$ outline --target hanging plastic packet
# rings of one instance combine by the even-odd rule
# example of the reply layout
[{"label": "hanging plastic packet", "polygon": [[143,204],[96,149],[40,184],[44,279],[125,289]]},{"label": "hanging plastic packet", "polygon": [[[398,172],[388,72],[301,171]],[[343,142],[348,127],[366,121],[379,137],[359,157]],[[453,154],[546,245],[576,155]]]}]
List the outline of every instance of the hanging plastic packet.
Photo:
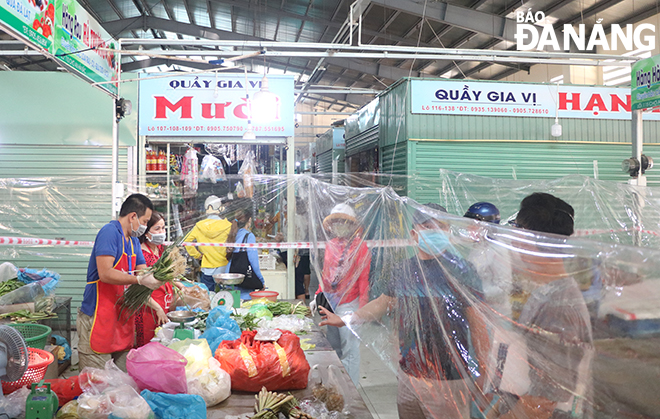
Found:
[{"label": "hanging plastic packet", "polygon": [[238,174],[243,176],[243,180],[245,193],[244,197],[251,198],[253,197],[254,188],[253,185],[253,176],[257,174],[255,158],[253,151],[249,151],[246,156],[242,164]]},{"label": "hanging plastic packet", "polygon": [[202,161],[200,179],[205,179],[215,183],[226,180],[224,168],[221,161],[215,157],[211,155],[206,155]]}]

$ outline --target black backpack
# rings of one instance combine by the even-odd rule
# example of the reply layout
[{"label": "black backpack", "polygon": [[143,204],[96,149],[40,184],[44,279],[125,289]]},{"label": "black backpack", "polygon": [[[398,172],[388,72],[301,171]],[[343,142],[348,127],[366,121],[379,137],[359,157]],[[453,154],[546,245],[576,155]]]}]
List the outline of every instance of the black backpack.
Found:
[{"label": "black backpack", "polygon": [[[245,275],[244,281],[237,286],[247,289],[262,289],[264,285],[254,272],[247,255],[247,248],[239,248],[234,251],[231,258],[231,265],[229,273],[239,273]],[[242,243],[247,243],[247,239],[251,233],[247,232]]]}]

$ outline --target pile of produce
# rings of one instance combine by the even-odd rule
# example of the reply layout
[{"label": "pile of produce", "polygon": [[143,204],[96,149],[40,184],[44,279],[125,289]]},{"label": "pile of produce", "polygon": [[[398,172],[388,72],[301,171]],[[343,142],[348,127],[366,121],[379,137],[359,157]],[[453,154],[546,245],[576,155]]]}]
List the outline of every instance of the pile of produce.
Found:
[{"label": "pile of produce", "polygon": [[8,280],[0,283],[0,297],[25,285],[25,284],[17,279],[10,279]]},{"label": "pile of produce", "polygon": [[315,419],[307,414],[300,409],[298,401],[290,394],[287,395],[274,392],[269,392],[264,386],[257,396],[255,396],[256,400],[255,405],[255,414],[251,419],[277,419],[280,413],[291,419]]}]

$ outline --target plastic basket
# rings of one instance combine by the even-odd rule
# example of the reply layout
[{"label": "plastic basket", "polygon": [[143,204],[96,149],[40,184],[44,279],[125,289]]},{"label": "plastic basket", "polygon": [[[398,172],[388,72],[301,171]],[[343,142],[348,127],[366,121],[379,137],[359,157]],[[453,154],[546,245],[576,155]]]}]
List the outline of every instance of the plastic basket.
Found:
[{"label": "plastic basket", "polygon": [[29,386],[33,383],[37,383],[43,379],[46,373],[47,368],[54,360],[53,354],[47,351],[35,348],[28,347],[28,354],[29,360],[27,369],[23,376],[18,381],[8,382],[2,381],[2,389],[4,394],[9,394],[25,386]]},{"label": "plastic basket", "polygon": [[41,324],[23,323],[12,323],[7,325],[12,327],[18,331],[24,338],[27,346],[33,348],[44,349],[47,342],[47,339],[52,330],[50,327]]},{"label": "plastic basket", "polygon": [[263,290],[262,291],[258,291],[250,292],[249,294],[253,299],[264,298],[265,298],[273,302],[277,302],[279,294],[279,293],[275,291]]}]

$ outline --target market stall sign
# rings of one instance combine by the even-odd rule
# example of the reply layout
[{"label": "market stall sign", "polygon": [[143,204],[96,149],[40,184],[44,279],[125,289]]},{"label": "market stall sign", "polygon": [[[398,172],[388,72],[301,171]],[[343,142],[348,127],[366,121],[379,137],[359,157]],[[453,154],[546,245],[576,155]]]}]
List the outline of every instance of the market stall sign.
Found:
[{"label": "market stall sign", "polygon": [[[250,118],[250,103],[253,111],[259,107],[251,100],[261,88],[262,76],[250,75],[246,82],[244,74],[220,74],[216,75],[190,75],[178,74],[174,77],[154,78],[140,81],[139,98],[139,135],[154,136],[241,136],[247,131]],[[273,95],[272,113],[270,117],[265,117],[265,111],[254,112],[251,119],[252,129],[257,137],[283,137],[294,136],[294,80],[292,76],[268,75],[268,89]],[[139,74],[143,78],[165,75],[170,73]],[[249,93],[250,102],[246,98]]]},{"label": "market stall sign", "polygon": [[50,50],[53,40],[53,27],[55,8],[54,0],[0,0],[0,27],[6,28],[9,32],[26,40],[36,46],[46,50]]},{"label": "market stall sign", "polygon": [[[439,80],[411,80],[411,112],[415,114],[431,114],[540,117],[553,118],[558,114],[559,118],[605,119],[631,120],[631,95],[629,89],[623,88],[546,84],[479,82],[474,82]],[[660,113],[655,112],[643,115],[645,120],[660,120]]]},{"label": "market stall sign", "polygon": [[[97,50],[98,47],[109,48],[115,48],[116,42],[102,27],[76,0],[58,0],[55,7],[55,34],[52,48],[52,52],[56,59],[90,82],[100,82],[117,80],[117,65],[114,53],[110,52]],[[116,94],[118,89],[114,84],[104,84],[99,86],[111,93]]]},{"label": "market stall sign", "polygon": [[631,83],[632,107],[633,110],[652,108],[660,106],[660,55],[657,55],[637,62],[632,66]]}]

